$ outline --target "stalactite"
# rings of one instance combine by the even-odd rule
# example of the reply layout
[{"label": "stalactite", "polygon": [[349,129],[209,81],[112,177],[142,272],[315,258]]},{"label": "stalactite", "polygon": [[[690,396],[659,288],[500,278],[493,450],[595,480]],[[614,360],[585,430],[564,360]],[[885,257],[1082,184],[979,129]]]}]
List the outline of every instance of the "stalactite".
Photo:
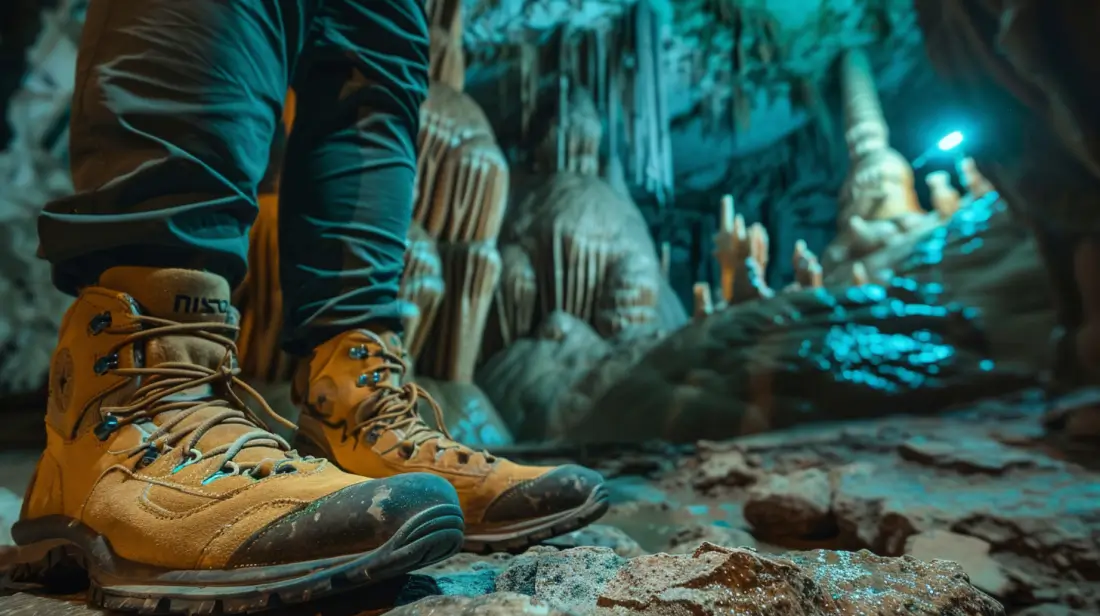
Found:
[{"label": "stalactite", "polygon": [[[636,81],[638,105],[636,111],[639,124],[638,134],[643,145],[640,156],[635,162],[638,172],[639,183],[649,192],[655,192],[656,185],[653,166],[657,147],[653,141],[656,135],[656,119],[654,115],[655,90],[653,60],[650,50],[652,43],[651,11],[647,2],[639,2],[635,8],[635,35]],[[658,193],[658,202],[662,201]]]},{"label": "stalactite", "polygon": [[[606,78],[607,82],[607,123],[609,151],[608,157],[610,165],[614,165],[622,172],[623,167],[620,155],[623,144],[620,135],[621,124],[622,98],[621,68],[622,60],[621,54],[617,52],[609,55]],[[614,50],[621,48],[621,33],[619,28],[615,27],[610,31],[608,48]],[[623,178],[625,184],[625,174]]]},{"label": "stalactite", "polygon": [[737,129],[743,131],[748,131],[751,127],[752,100],[749,94],[744,87],[739,84],[734,88],[734,98],[733,102],[734,114]]},{"label": "stalactite", "polygon": [[671,116],[668,103],[667,82],[665,71],[666,66],[663,53],[665,37],[668,33],[668,27],[660,23],[657,19],[652,19],[655,40],[652,49],[654,56],[653,64],[655,68],[656,93],[656,102],[658,106],[657,118],[659,133],[658,156],[662,173],[661,182],[661,194],[663,198],[663,203],[670,202],[674,197],[674,177],[671,138]]},{"label": "stalactite", "polygon": [[[609,68],[607,39],[608,35],[607,31],[602,29],[595,33],[595,51],[594,56],[596,64],[596,84],[594,90],[594,96],[598,106],[601,115],[607,115],[609,111],[608,106],[608,66]],[[608,128],[610,134],[610,125]]]},{"label": "stalactite", "polygon": [[554,171],[560,171],[566,169],[566,142],[568,134],[569,102],[569,83],[568,78],[564,75],[560,75],[558,84],[559,106],[559,116],[562,120],[557,131],[557,165]]},{"label": "stalactite", "polygon": [[530,135],[530,124],[536,110],[538,101],[539,69],[539,56],[536,44],[525,42],[519,45],[520,61],[520,78],[521,84],[520,88],[521,106],[521,136],[525,141]]}]

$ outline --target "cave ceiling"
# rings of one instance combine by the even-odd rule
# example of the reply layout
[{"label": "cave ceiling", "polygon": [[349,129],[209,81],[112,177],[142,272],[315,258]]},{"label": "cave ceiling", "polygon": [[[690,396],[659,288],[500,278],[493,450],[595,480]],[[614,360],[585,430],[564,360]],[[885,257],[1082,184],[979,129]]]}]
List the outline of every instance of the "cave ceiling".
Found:
[{"label": "cave ceiling", "polygon": [[[649,4],[666,24],[662,29],[665,93],[671,128],[670,141],[677,192],[708,191],[730,181],[731,164],[751,158],[756,166],[785,153],[760,156],[799,131],[815,124],[836,141],[839,115],[834,102],[837,60],[843,50],[858,46],[868,50],[885,103],[897,96],[925,61],[910,0],[651,0]],[[499,73],[497,48],[518,42],[547,41],[559,27],[572,31],[615,29],[634,3],[623,0],[465,0],[465,44],[471,52],[470,82],[493,80]]]}]

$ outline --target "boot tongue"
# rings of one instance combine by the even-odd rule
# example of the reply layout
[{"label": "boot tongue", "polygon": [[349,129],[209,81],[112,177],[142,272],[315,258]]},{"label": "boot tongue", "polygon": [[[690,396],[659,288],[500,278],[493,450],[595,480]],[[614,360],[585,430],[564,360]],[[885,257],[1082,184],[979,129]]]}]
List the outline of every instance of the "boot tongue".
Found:
[{"label": "boot tongue", "polygon": [[201,322],[224,323],[229,321],[231,309],[231,290],[227,281],[220,276],[195,270],[136,267],[117,267],[108,270],[102,275],[99,282],[100,286],[126,293],[136,300],[146,314],[179,322]]},{"label": "boot tongue", "polygon": [[[137,302],[143,314],[180,323],[234,323],[229,283],[220,276],[195,270],[136,267],[117,267],[106,271],[99,279],[100,286],[127,294]],[[144,366],[152,367],[168,362],[198,365],[217,370],[226,360],[228,351],[225,345],[187,332],[151,337],[143,345]],[[257,428],[238,424],[219,424],[207,431],[196,445],[201,451],[231,442],[241,435]],[[247,449],[235,458],[238,462],[253,463],[272,458],[280,459],[284,456],[280,450],[262,447]],[[213,389],[207,384],[171,396],[176,400],[208,400],[214,397]],[[195,412],[184,424],[193,425],[223,411],[211,408]],[[179,412],[170,411],[156,415],[154,423],[163,424]],[[215,332],[230,338],[229,332]]]}]

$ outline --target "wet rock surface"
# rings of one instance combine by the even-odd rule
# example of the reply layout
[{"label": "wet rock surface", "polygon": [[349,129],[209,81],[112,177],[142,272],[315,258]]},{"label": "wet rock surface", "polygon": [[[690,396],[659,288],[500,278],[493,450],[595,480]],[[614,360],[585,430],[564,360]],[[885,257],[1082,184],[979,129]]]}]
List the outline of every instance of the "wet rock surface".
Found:
[{"label": "wet rock surface", "polygon": [[[608,476],[613,508],[600,523],[519,555],[460,555],[384,587],[278,613],[336,615],[395,613],[408,614],[686,615],[719,613],[768,614],[1005,614],[1012,616],[1074,616],[1100,613],[1100,475],[1093,449],[1078,457],[1043,428],[1049,409],[1067,405],[1031,394],[969,406],[939,417],[903,417],[824,424],[690,446],[588,447],[508,451],[515,459],[554,462],[567,457],[598,468]],[[24,593],[0,598],[0,614],[58,613],[95,614],[71,597],[59,599]],[[0,474],[17,494],[26,478]]]}]

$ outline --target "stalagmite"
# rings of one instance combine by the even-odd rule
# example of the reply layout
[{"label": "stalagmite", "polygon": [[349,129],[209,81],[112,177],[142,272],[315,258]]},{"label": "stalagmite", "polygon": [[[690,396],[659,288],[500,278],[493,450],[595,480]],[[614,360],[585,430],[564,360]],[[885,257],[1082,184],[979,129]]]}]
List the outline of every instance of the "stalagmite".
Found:
[{"label": "stalagmite", "polygon": [[592,324],[605,336],[622,325],[649,324],[656,316],[656,293],[661,275],[657,253],[644,220],[636,205],[619,194],[600,178],[572,173],[558,173],[548,179],[517,206],[502,234],[503,241],[521,244],[531,256],[538,285],[537,323],[556,311],[566,312]]},{"label": "stalagmite", "polygon": [[479,354],[481,341],[501,271],[501,258],[492,242],[441,243],[438,248],[444,265],[446,293],[442,303],[432,336],[432,343],[425,348],[418,364],[421,372],[436,379],[465,383],[471,383]]},{"label": "stalagmite", "polygon": [[838,217],[839,233],[823,254],[822,265],[828,269],[858,256],[852,252],[852,243],[859,240],[852,236],[849,221],[856,217],[869,221],[883,221],[923,214],[914,187],[914,176],[910,163],[889,145],[889,129],[885,122],[869,62],[863,50],[851,49],[843,55],[840,66],[845,125],[845,135],[851,163],[848,176],[841,190]]},{"label": "stalagmite", "polygon": [[693,285],[694,308],[693,313],[694,320],[699,321],[704,319],[714,312],[714,307],[711,297],[711,292],[709,286],[705,283],[700,282]]},{"label": "stalagmite", "polygon": [[603,131],[598,111],[589,91],[582,87],[569,87],[562,83],[561,95],[555,106],[557,113],[535,151],[536,163],[542,173],[571,172],[583,175],[597,175],[599,171],[599,154]]},{"label": "stalagmite", "polygon": [[950,218],[959,210],[961,198],[959,193],[951,184],[950,174],[945,171],[938,171],[927,174],[925,180],[930,190],[931,203],[934,209],[944,221]]},{"label": "stalagmite", "polygon": [[823,283],[823,272],[816,256],[807,246],[804,240],[800,239],[796,241],[792,260],[795,273],[795,283],[802,288],[820,288]]},{"label": "stalagmite", "polygon": [[865,265],[860,260],[853,263],[852,274],[852,284],[858,286],[867,284],[871,281]]},{"label": "stalagmite", "polygon": [[495,352],[507,347],[520,338],[529,334],[534,329],[537,298],[537,284],[535,272],[530,257],[522,247],[516,244],[509,244],[501,247],[502,272],[500,282],[497,287],[482,352],[483,357],[489,357]]},{"label": "stalagmite", "polygon": [[769,246],[770,240],[766,229],[763,224],[758,222],[751,225],[748,230],[750,256],[758,264],[761,271],[766,272],[769,259]]},{"label": "stalagmite", "polygon": [[[428,236],[435,240],[442,267],[443,285],[446,291],[438,307],[434,323],[419,323],[417,336],[423,336],[418,363],[419,372],[432,378],[461,383],[471,383],[501,272],[501,259],[496,244],[508,199],[510,174],[507,161],[494,136],[491,124],[479,105],[452,83],[433,82],[430,88],[428,99],[421,109],[421,130],[419,136],[418,184],[413,219],[422,224]],[[453,16],[433,32],[438,36],[449,36],[449,46],[461,48],[461,8],[456,1],[451,9]]]},{"label": "stalagmite", "polygon": [[889,129],[885,122],[869,62],[863,50],[853,49],[844,54],[841,64],[841,75],[846,131],[845,135],[851,160],[851,170],[841,194],[841,221],[856,215],[872,220],[898,217],[908,213],[921,211],[913,185],[913,172],[907,160],[889,146]]},{"label": "stalagmite", "polygon": [[722,296],[726,302],[732,302],[734,295],[734,288],[737,272],[744,260],[750,256],[745,225],[743,217],[735,213],[733,197],[727,194],[721,199],[720,220],[719,229],[713,238],[715,246],[714,256],[718,263],[721,271],[720,276],[722,292]]},{"label": "stalagmite", "polygon": [[430,53],[431,79],[435,82],[449,86],[457,91],[463,91],[465,84],[465,61],[464,52],[461,41],[457,41],[448,35],[448,31],[439,27],[432,27]]},{"label": "stalagmite", "polygon": [[430,236],[446,241],[483,240],[497,235],[507,199],[509,172],[504,156],[495,142],[489,122],[478,105],[466,95],[442,84],[432,84],[427,101],[421,111],[421,129],[419,137],[418,183],[413,219],[423,225]]},{"label": "stalagmite", "polygon": [[971,201],[981,198],[996,189],[992,185],[979,171],[973,158],[965,157],[959,161],[958,170],[963,184],[967,192],[967,196]]}]

